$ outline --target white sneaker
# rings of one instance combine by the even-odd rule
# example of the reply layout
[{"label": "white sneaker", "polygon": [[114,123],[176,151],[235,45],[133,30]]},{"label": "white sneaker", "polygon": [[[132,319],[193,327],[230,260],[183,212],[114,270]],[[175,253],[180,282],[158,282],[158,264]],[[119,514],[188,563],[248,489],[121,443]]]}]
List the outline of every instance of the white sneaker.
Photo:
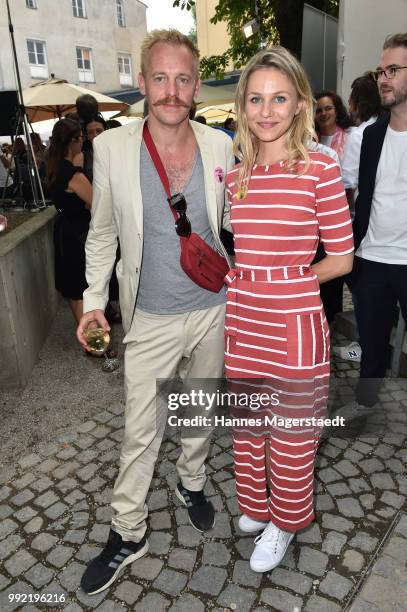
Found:
[{"label": "white sneaker", "polygon": [[356,362],[360,362],[361,358],[362,349],[359,343],[354,341],[349,344],[345,346],[339,347],[333,347],[332,352],[339,357],[344,360],[348,360]]},{"label": "white sneaker", "polygon": [[262,530],[267,526],[268,522],[266,521],[257,521],[244,514],[239,518],[238,524],[241,531],[247,533],[253,533]]},{"label": "white sneaker", "polygon": [[258,572],[265,572],[273,569],[278,566],[283,559],[287,549],[295,534],[281,530],[270,521],[262,534],[256,537],[254,541],[255,547],[250,559],[250,566],[253,571]]}]

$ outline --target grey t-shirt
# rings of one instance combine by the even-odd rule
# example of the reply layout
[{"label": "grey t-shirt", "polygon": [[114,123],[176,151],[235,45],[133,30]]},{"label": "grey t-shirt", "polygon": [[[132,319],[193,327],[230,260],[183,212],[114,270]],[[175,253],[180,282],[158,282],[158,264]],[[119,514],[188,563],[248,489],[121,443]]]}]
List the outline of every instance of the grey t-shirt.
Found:
[{"label": "grey t-shirt", "polygon": [[[143,201],[144,237],[143,256],[137,300],[137,308],[150,313],[159,314],[177,314],[214,307],[225,302],[225,290],[223,289],[217,294],[204,289],[195,284],[185,273],[180,266],[180,242],[175,230],[174,218],[169,206],[166,193],[152,161],[144,144],[142,142],[140,161],[141,189]],[[214,247],[214,241],[208,218],[206,205],[203,166],[201,156],[198,150],[192,174],[183,191],[187,204],[187,215],[191,223],[192,231],[198,233],[210,246]]]}]

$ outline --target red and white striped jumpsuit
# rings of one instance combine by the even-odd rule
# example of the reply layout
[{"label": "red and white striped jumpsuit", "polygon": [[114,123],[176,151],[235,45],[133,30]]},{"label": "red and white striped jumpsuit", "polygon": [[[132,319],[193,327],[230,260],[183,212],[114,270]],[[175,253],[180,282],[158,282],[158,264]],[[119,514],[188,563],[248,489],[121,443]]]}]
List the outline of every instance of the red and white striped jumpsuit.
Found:
[{"label": "red and white striped jumpsuit", "polygon": [[[254,165],[246,194],[242,200],[237,188],[238,166],[228,174],[227,183],[235,243],[236,263],[227,278],[228,284],[226,322],[226,375],[229,380],[244,379],[264,379],[271,381],[270,388],[284,387],[282,406],[275,409],[276,414],[298,416],[320,415],[325,407],[330,368],[329,331],[320,297],[318,280],[310,268],[320,236],[327,255],[343,255],[353,252],[353,237],[348,205],[342,184],[339,165],[327,155],[310,151],[311,164],[305,174],[298,175],[287,170],[283,162],[267,166]],[[242,430],[234,432],[235,471],[238,501],[241,512],[256,520],[271,521],[280,528],[289,531],[296,531],[305,527],[314,519],[313,500],[314,463],[319,431],[301,430],[294,435],[290,431],[273,430],[266,435],[249,435]]]}]

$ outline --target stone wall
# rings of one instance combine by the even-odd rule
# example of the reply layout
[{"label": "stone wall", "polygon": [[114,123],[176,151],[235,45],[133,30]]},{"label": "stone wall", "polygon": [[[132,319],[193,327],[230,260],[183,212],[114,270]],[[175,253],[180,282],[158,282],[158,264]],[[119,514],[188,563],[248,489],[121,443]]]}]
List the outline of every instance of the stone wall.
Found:
[{"label": "stone wall", "polygon": [[0,389],[21,388],[25,386],[53,321],[57,306],[57,294],[54,287],[54,265],[53,232],[54,218],[56,213],[53,207],[37,213],[27,213],[31,218],[8,234],[0,237]]}]

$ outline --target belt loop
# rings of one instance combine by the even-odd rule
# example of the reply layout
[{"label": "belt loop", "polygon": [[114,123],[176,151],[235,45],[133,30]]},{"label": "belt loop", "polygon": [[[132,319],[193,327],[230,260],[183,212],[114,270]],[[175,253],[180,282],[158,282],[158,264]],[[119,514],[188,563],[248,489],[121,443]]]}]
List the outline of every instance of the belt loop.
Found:
[{"label": "belt loop", "polygon": [[250,271],[251,278],[251,282],[255,282],[255,271],[253,270]]},{"label": "belt loop", "polygon": [[285,280],[288,280],[288,269],[289,268],[285,267],[283,269],[283,275]]},{"label": "belt loop", "polygon": [[267,281],[270,282],[271,282],[272,276],[270,268],[267,268]]}]

